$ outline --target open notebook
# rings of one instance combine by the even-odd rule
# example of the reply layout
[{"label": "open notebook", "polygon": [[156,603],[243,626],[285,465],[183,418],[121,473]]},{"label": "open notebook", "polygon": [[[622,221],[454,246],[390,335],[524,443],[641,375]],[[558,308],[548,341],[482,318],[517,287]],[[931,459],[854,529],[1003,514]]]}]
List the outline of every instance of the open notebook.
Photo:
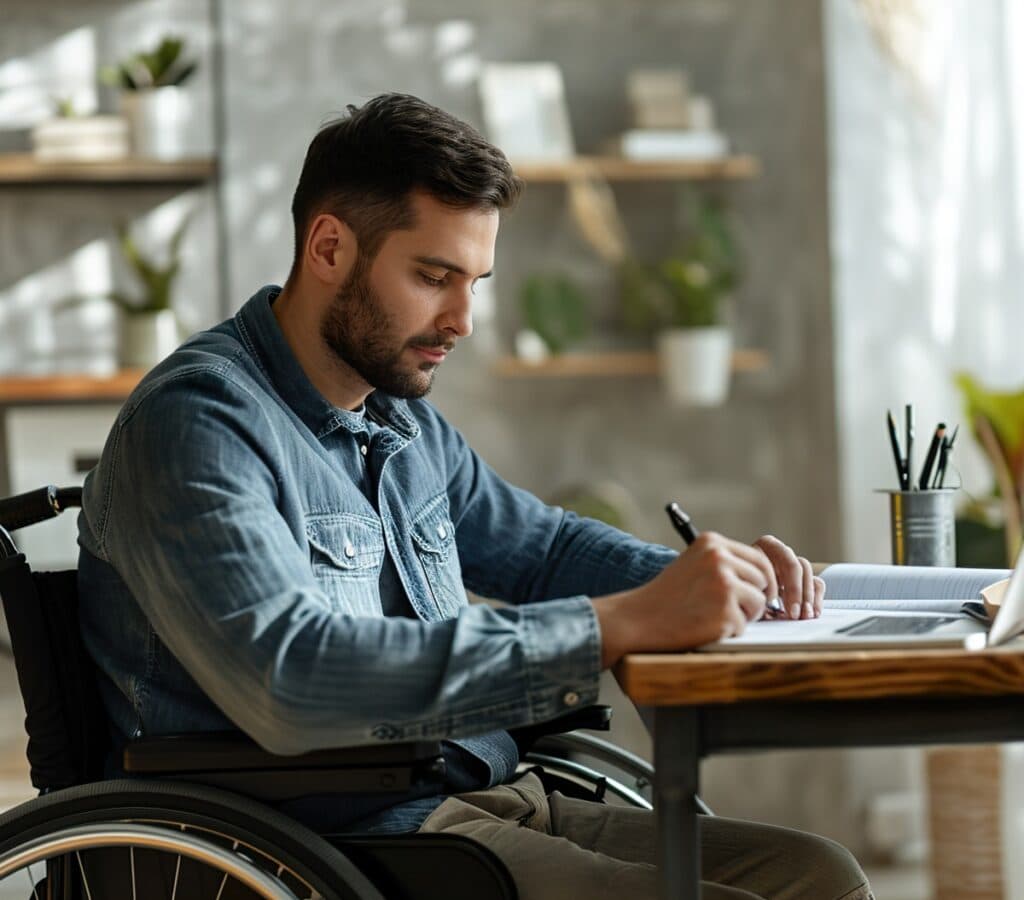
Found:
[{"label": "open notebook", "polygon": [[[700,651],[791,651],[813,649],[921,648],[960,647],[976,649],[1003,644],[1024,632],[1024,551],[1011,575],[1007,570],[942,568],[849,564],[830,565],[821,575],[827,585],[825,605],[821,618],[808,620],[763,620],[750,623],[742,635],[699,647]],[[994,603],[1001,599],[997,614],[990,623],[984,600]]]}]

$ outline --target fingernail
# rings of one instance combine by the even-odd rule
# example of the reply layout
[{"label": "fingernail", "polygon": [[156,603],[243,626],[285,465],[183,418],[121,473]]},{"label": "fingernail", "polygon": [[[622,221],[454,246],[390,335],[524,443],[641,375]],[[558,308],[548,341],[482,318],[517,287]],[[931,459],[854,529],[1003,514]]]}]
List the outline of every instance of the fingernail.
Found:
[{"label": "fingernail", "polygon": [[791,618],[798,618],[800,614],[800,603],[795,603],[790,606],[790,614]]}]

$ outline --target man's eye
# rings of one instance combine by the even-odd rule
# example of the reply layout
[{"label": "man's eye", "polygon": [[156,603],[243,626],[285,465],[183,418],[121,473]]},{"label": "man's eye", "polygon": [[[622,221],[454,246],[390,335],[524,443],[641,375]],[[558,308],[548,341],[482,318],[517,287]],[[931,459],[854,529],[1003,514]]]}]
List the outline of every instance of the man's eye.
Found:
[{"label": "man's eye", "polygon": [[437,278],[421,271],[420,275],[421,279],[428,285],[432,287],[440,287],[444,282],[444,277]]}]

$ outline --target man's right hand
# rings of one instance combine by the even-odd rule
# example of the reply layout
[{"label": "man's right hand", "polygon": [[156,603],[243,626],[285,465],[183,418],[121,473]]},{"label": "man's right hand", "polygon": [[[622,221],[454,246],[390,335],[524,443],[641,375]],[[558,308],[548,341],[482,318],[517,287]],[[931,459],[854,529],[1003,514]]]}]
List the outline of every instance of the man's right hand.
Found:
[{"label": "man's right hand", "polygon": [[778,587],[771,563],[761,550],[712,532],[703,532],[685,552],[647,584],[619,593],[593,598],[602,636],[602,667],[614,665],[626,653],[684,650],[742,633],[747,623],[762,616],[767,597],[778,597]]}]

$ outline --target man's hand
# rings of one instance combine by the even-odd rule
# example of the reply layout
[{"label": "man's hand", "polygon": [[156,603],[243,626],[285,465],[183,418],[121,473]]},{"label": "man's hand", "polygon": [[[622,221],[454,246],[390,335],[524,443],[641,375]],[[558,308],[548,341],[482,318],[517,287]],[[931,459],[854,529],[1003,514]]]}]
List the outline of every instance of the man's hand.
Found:
[{"label": "man's hand", "polygon": [[820,616],[825,592],[825,583],[821,578],[814,576],[811,564],[807,559],[797,556],[792,549],[774,536],[766,535],[755,541],[753,546],[761,549],[767,556],[774,572],[779,598],[790,619],[808,619]]},{"label": "man's hand", "polygon": [[[740,634],[748,622],[763,615],[767,598],[780,595],[775,565],[763,549],[743,544],[712,532],[703,532],[685,552],[647,584],[621,593],[594,598],[593,602],[602,632],[602,663],[607,668],[628,652],[682,650]],[[793,593],[786,580],[788,598],[803,595]],[[779,557],[778,547],[772,547],[773,553]]]}]

